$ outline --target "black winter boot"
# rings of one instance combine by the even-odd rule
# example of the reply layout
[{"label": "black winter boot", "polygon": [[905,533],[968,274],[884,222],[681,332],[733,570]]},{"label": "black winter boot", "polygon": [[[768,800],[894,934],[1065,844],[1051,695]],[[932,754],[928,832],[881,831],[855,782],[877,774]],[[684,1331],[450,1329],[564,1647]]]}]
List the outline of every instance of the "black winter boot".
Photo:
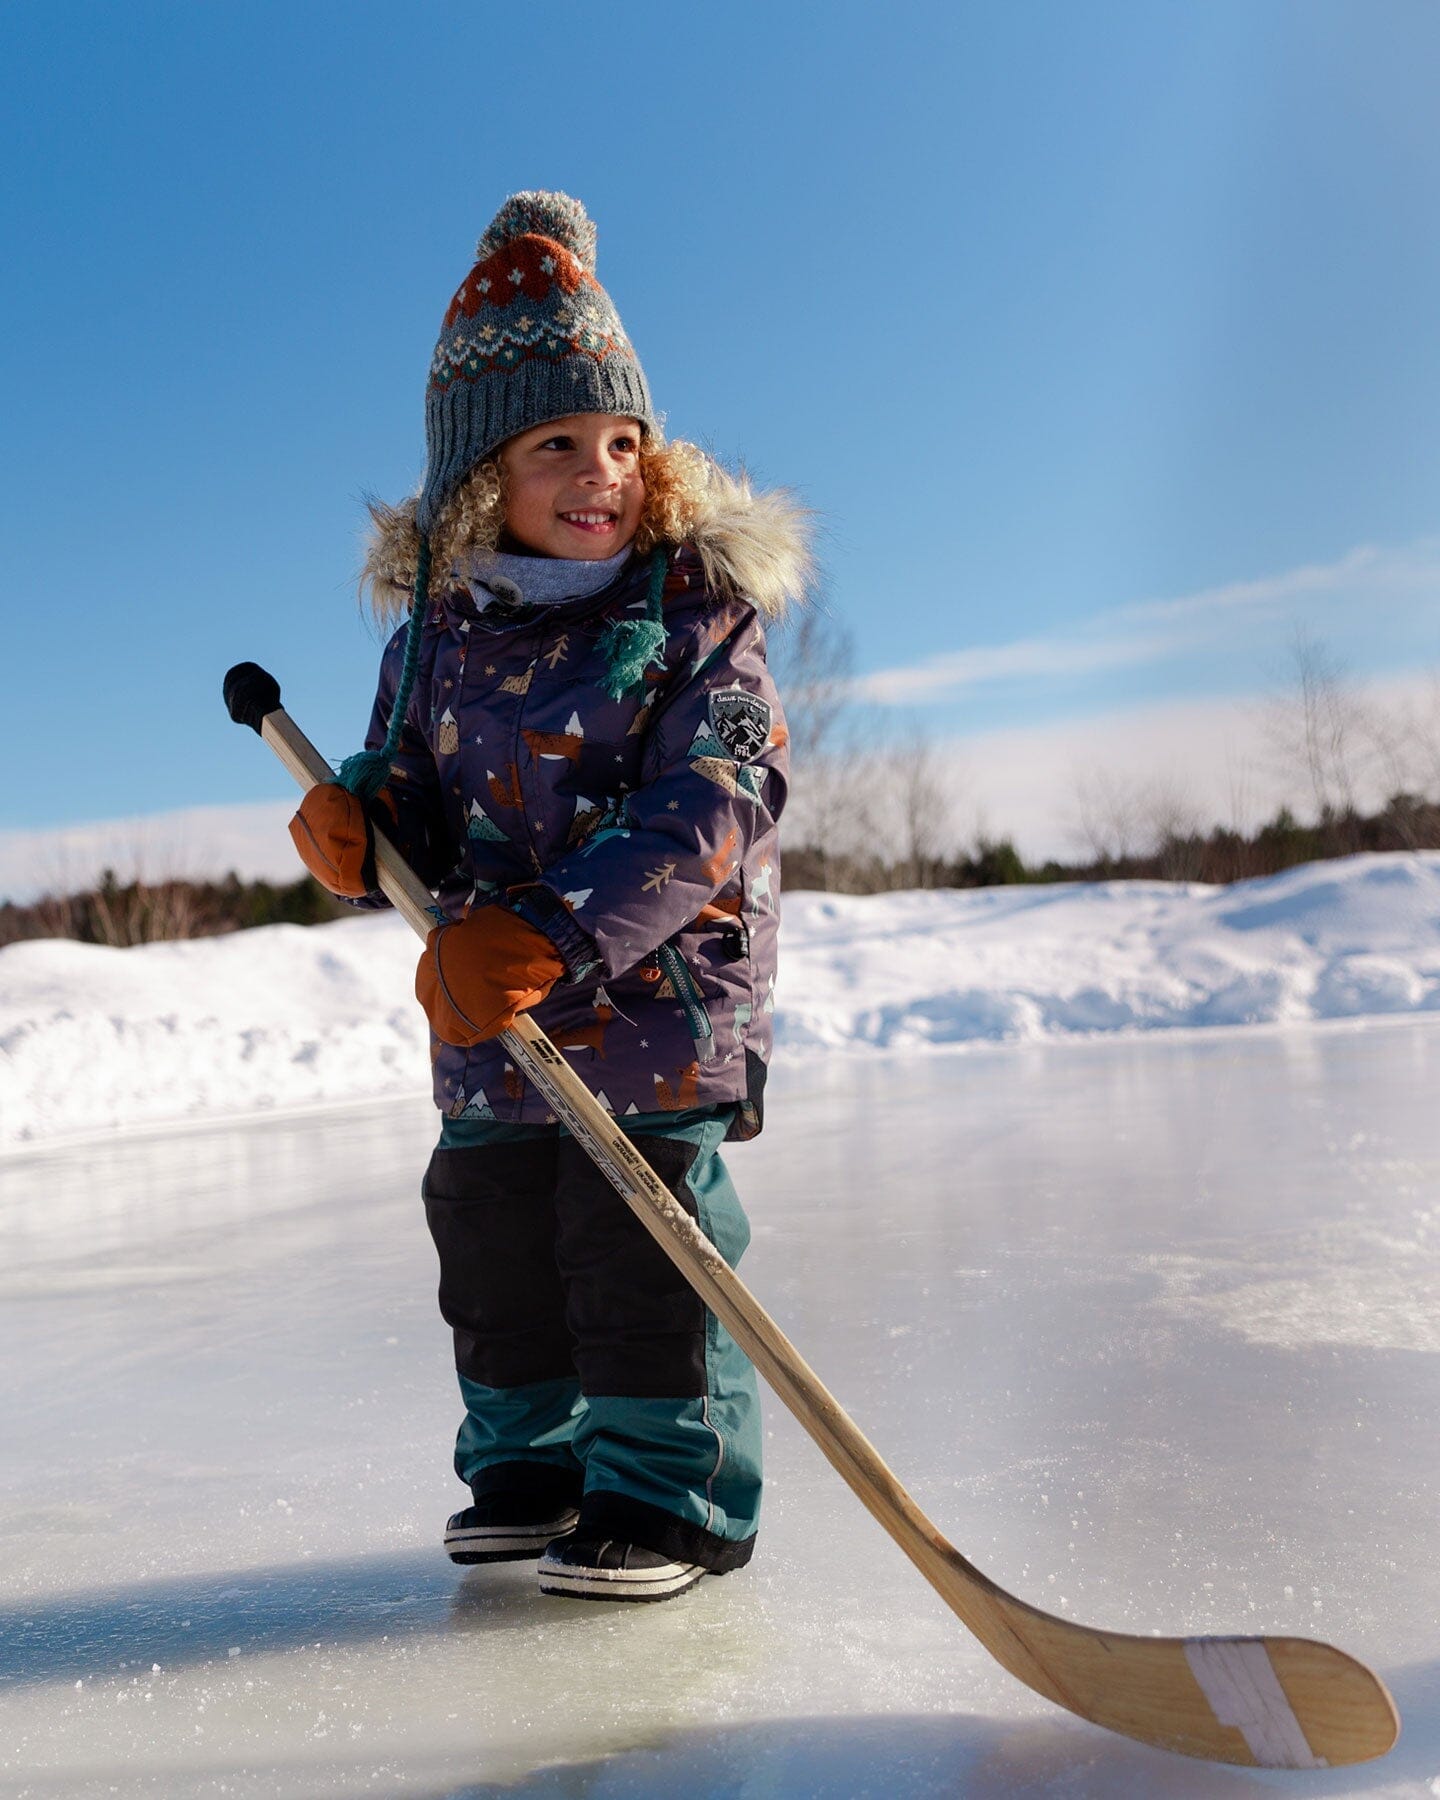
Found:
[{"label": "black winter boot", "polygon": [[539,1564],[539,1585],[543,1594],[582,1599],[651,1602],[670,1599],[696,1584],[706,1572],[704,1568],[631,1543],[608,1539],[580,1539],[566,1535],[549,1544]]},{"label": "black winter boot", "polygon": [[573,1531],[579,1517],[577,1508],[498,1494],[487,1497],[449,1518],[443,1543],[452,1561],[458,1564],[479,1564],[534,1559],[553,1542],[560,1542]]}]

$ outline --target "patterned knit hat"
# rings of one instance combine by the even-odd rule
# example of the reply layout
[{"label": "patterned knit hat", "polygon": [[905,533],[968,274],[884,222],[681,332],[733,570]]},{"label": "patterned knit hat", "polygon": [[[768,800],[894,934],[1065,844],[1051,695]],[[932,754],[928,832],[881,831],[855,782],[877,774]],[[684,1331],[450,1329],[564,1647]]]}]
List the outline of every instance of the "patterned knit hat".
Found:
[{"label": "patterned knit hat", "polygon": [[580,203],[561,193],[522,192],[507,200],[477,245],[477,261],[449,305],[431,366],[426,397],[427,469],[415,519],[420,532],[429,534],[445,504],[467,474],[505,439],[548,420],[584,412],[636,417],[649,432],[659,430],[645,377],[613,305],[594,275],[596,230]]}]

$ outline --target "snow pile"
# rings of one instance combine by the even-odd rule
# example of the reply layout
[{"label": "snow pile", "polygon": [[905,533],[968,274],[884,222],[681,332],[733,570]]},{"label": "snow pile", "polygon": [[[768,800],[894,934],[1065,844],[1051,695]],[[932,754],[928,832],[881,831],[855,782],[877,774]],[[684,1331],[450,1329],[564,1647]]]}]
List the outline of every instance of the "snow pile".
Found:
[{"label": "snow pile", "polygon": [[791,1046],[904,1048],[979,1040],[1026,1041],[1100,1032],[1298,1021],[1440,1009],[1440,853],[1354,856],[1228,887],[1136,882],[918,892],[870,897],[805,894],[786,899],[781,1004],[783,1042]]},{"label": "snow pile", "polygon": [[428,1076],[428,1036],[411,988],[418,943],[398,917],[384,913],[319,927],[275,926],[220,937],[116,950],[55,939],[21,943],[0,951],[0,1147],[94,1128],[287,1108],[424,1088]]},{"label": "snow pile", "polygon": [[[1440,852],[1325,862],[1229,888],[1135,882],[866,896],[787,896],[777,1026],[781,1046],[839,1051],[1034,1040],[1169,1027],[1203,1027],[1440,1010]],[[411,990],[417,943],[398,917],[382,914],[315,928],[274,927],[213,939],[119,951],[50,940],[0,950],[0,1146],[14,1147],[57,1134],[421,1091],[428,1085],[428,1044]]]}]

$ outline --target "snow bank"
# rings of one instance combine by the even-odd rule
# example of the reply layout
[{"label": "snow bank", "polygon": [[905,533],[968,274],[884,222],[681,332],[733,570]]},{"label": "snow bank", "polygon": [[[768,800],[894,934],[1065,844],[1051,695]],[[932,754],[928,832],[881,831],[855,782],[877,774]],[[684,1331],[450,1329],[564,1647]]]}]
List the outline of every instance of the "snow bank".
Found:
[{"label": "snow bank", "polygon": [[1228,887],[1142,882],[918,892],[869,897],[805,894],[786,898],[780,1009],[786,1045],[903,1048],[981,1040],[1040,1040],[1088,1033],[1297,1021],[1440,1009],[1440,853],[1354,856]]},{"label": "snow bank", "polygon": [[412,990],[417,941],[398,918],[387,913],[317,927],[281,926],[120,951],[55,939],[23,943],[0,950],[0,1147],[105,1127],[287,1108],[425,1088],[428,1072],[428,1038]]},{"label": "snow bank", "polygon": [[[1069,1037],[1099,1033],[1440,1011],[1440,852],[1323,863],[1228,888],[1136,882],[859,896],[787,896],[777,1023],[780,1046],[846,1052]],[[428,1046],[410,990],[417,945],[406,926],[388,914],[312,928],[274,927],[213,939],[116,951],[51,939],[0,950],[0,1147],[14,1148],[58,1134],[420,1091],[428,1085]]]}]

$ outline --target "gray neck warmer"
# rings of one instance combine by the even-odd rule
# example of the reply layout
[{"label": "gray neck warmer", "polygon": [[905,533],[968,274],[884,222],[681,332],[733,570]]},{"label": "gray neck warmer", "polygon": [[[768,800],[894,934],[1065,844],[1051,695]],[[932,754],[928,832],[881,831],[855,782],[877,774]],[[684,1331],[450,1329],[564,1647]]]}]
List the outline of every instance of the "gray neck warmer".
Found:
[{"label": "gray neck warmer", "polygon": [[473,557],[464,573],[478,607],[482,612],[494,599],[532,605],[551,605],[594,594],[613,581],[631,555],[629,546],[611,558],[595,561],[489,552]]}]

